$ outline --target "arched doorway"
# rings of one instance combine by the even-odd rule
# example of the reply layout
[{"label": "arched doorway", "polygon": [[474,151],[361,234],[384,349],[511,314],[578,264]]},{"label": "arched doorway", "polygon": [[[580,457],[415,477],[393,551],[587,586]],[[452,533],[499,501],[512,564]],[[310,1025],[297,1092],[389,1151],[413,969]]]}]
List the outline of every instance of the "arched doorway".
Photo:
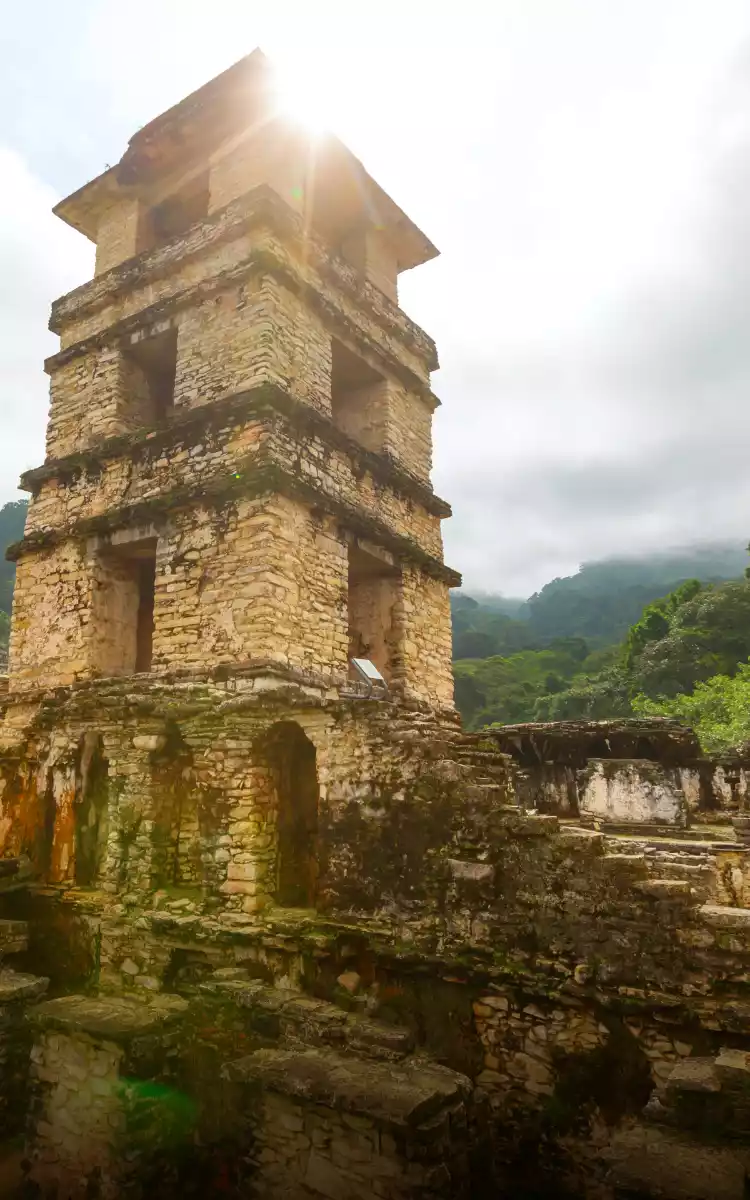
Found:
[{"label": "arched doorway", "polygon": [[104,756],[101,737],[95,733],[87,733],[81,740],[77,770],[75,817],[75,883],[80,886],[92,886],[97,883],[104,865],[108,832],[108,795],[109,787],[108,762]]},{"label": "arched doorway", "polygon": [[151,754],[151,788],[152,850],[151,883],[154,888],[174,885],[188,887],[200,886],[203,882],[199,798],[195,775],[192,751],[185,741],[177,725],[170,723],[166,728],[164,746]]},{"label": "arched doorway", "polygon": [[266,755],[272,774],[277,801],[277,840],[275,898],[279,905],[297,907],[311,907],[315,904],[318,868],[318,811],[319,793],[315,748],[300,726],[293,722],[281,722],[270,730],[265,740]]}]

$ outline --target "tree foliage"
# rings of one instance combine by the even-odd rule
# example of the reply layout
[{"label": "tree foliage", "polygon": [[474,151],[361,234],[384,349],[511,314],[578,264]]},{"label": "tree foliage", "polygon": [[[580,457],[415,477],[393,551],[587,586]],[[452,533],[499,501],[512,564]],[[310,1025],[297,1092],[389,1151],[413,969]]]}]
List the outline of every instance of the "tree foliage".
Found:
[{"label": "tree foliage", "polygon": [[[742,579],[715,584],[693,578],[682,581],[667,594],[650,600],[627,631],[620,645],[590,647],[585,638],[557,638],[545,645],[530,646],[519,652],[468,659],[454,663],[457,703],[466,721],[474,728],[491,723],[512,723],[531,720],[594,719],[629,715],[645,704],[655,706],[653,711],[671,712],[670,704],[691,695],[698,686],[716,677],[731,681],[750,656],[750,580]],[[474,631],[478,630],[482,612],[467,608]],[[498,627],[486,623],[485,638]],[[478,651],[484,643],[477,638],[473,646]]]},{"label": "tree foliage", "polygon": [[22,538],[27,510],[27,501],[21,501],[7,503],[0,510],[0,650],[4,650],[8,643],[10,615],[15,574],[14,564],[7,562],[4,558],[4,551],[7,546]]},{"label": "tree foliage", "polygon": [[655,699],[641,695],[634,697],[632,702],[633,710],[638,715],[650,716],[663,715],[673,717],[695,730],[706,754],[720,754],[750,741],[750,663],[741,663],[733,676],[720,674],[700,683],[690,692],[670,699],[662,697]]},{"label": "tree foliage", "polygon": [[15,575],[15,569],[13,564],[6,561],[4,557],[4,552],[7,546],[20,539],[23,535],[28,503],[24,500],[6,503],[0,510],[0,611],[9,614],[11,610],[13,586]]}]

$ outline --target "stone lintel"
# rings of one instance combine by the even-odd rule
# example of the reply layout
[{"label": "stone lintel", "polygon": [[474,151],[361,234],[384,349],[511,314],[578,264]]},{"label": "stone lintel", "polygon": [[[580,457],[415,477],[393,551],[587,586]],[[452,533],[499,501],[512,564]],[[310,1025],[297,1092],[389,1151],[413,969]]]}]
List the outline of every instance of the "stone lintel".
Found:
[{"label": "stone lintel", "polygon": [[[299,238],[304,231],[297,213],[268,185],[261,184],[204,219],[190,230],[162,246],[144,252],[85,283],[53,303],[49,326],[51,332],[60,333],[67,321],[89,315],[130,290],[169,275],[179,266],[201,256],[205,252],[265,224],[283,238]],[[437,353],[433,340],[377,288],[363,281],[357,273],[328,252],[304,230],[306,253],[320,273],[363,305],[378,324],[426,359],[429,370],[438,369]],[[206,281],[140,313],[130,320],[142,321],[150,311],[177,307],[199,292],[204,299],[208,285]],[[300,282],[303,278],[292,270],[291,264],[273,256],[277,265],[289,278]],[[241,268],[246,275],[260,259],[250,255]],[[317,294],[317,290],[305,280],[305,291]],[[120,322],[106,331],[108,336],[126,322]],[[227,281],[222,275],[213,286],[220,286]]]},{"label": "stone lintel", "polygon": [[471,1091],[471,1083],[464,1075],[435,1066],[395,1065],[344,1057],[328,1051],[279,1049],[259,1050],[245,1058],[226,1064],[223,1070],[225,1077],[236,1082],[254,1084],[304,1102],[340,1110],[369,1118],[379,1123],[396,1127],[416,1127],[442,1110],[465,1099]]},{"label": "stone lintel", "polygon": [[341,449],[377,479],[387,483],[395,492],[416,499],[429,512],[442,518],[451,517],[451,506],[435,494],[430,486],[403,469],[394,459],[365,448],[336,426],[331,418],[274,384],[264,384],[194,408],[173,411],[164,426],[156,429],[145,427],[130,433],[112,436],[87,449],[45,462],[42,466],[26,471],[21,478],[21,489],[35,493],[46,480],[57,478],[63,482],[83,471],[96,472],[108,460],[125,456],[135,458],[147,455],[157,456],[176,445],[181,435],[195,433],[196,440],[204,428],[224,425],[232,419],[262,415],[269,412],[281,412],[304,433],[310,432],[335,448]]},{"label": "stone lintel", "polygon": [[334,516],[356,533],[380,545],[400,559],[413,562],[427,573],[453,587],[460,586],[461,576],[410,538],[395,532],[386,524],[357,506],[350,505],[301,478],[266,454],[254,460],[252,467],[235,475],[219,472],[210,480],[169,490],[156,497],[116,508],[68,527],[37,532],[8,547],[5,558],[15,562],[24,554],[56,545],[72,537],[82,538],[106,534],[127,526],[151,524],[165,518],[168,512],[177,508],[188,508],[199,502],[203,505],[217,504],[233,498],[270,496],[276,493],[287,496]]},{"label": "stone lintel", "polygon": [[56,998],[38,1005],[28,1016],[38,1028],[56,1029],[69,1034],[82,1033],[94,1038],[125,1044],[144,1035],[157,1033],[171,1025],[182,1016],[188,1007],[187,1002],[176,996],[157,996],[149,1003],[118,997],[91,997],[80,995],[73,995]]}]

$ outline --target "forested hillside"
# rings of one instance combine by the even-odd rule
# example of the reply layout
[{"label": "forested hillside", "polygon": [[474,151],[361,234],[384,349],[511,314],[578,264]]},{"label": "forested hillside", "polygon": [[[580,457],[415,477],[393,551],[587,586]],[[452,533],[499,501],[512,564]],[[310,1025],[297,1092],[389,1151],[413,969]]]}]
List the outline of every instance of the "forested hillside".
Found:
[{"label": "forested hillside", "polygon": [[13,564],[4,560],[4,550],[8,545],[22,538],[27,508],[27,501],[9,502],[0,508],[0,663],[2,662],[7,645],[15,568]]},{"label": "forested hillside", "polygon": [[564,719],[570,717],[602,718],[633,713],[636,697],[675,697],[722,671],[731,676],[750,654],[750,584],[725,582],[742,576],[747,557],[738,547],[721,545],[678,554],[587,564],[574,576],[550,582],[511,617],[499,608],[458,594],[453,600],[456,700],[464,719],[473,729],[489,723]]}]

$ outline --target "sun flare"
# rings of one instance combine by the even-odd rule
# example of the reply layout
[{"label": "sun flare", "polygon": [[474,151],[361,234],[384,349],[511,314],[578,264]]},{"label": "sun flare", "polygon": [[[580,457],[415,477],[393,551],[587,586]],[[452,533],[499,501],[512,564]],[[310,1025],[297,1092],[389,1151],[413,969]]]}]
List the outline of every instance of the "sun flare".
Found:
[{"label": "sun flare", "polygon": [[327,84],[325,79],[321,79],[319,72],[315,76],[296,67],[288,66],[279,68],[276,74],[276,93],[280,112],[295,122],[303,126],[313,135],[320,135],[331,130],[333,125],[336,100],[335,88]]}]

